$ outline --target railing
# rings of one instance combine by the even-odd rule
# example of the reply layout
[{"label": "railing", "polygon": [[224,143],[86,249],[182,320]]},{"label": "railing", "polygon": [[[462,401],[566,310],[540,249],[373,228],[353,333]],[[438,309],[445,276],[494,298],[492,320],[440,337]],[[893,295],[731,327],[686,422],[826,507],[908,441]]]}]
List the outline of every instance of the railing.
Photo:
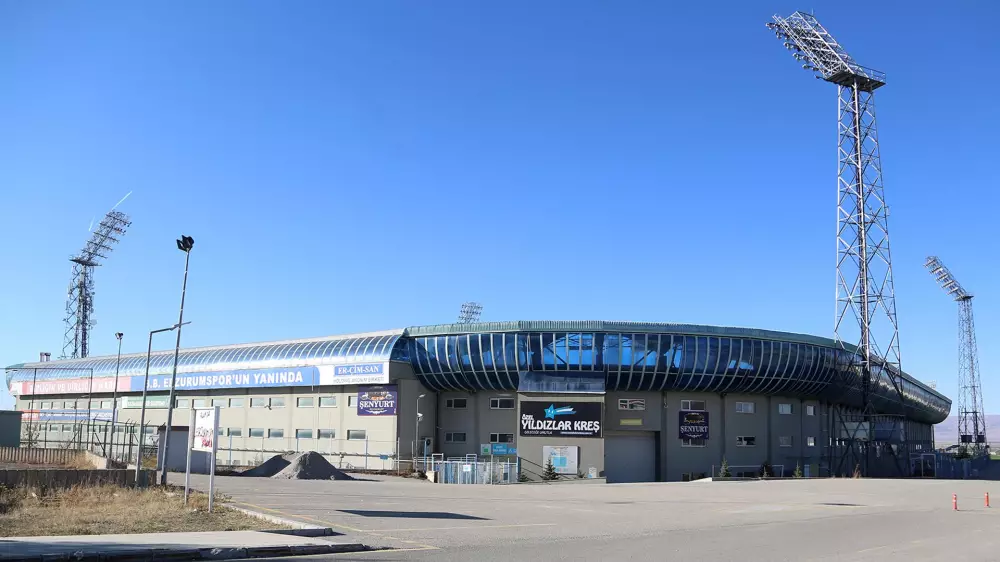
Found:
[{"label": "railing", "polygon": [[518,482],[520,473],[519,458],[512,461],[480,460],[475,454],[463,458],[443,460],[435,458],[424,459],[424,466],[428,475],[435,474],[437,483],[450,484],[484,484],[488,485],[503,484],[510,484]]}]

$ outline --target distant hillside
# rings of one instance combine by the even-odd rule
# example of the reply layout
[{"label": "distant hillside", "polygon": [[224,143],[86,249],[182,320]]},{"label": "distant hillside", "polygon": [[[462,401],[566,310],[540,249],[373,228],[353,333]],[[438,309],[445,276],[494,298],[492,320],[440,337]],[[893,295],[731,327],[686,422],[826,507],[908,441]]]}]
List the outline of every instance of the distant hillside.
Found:
[{"label": "distant hillside", "polygon": [[[938,448],[958,443],[958,430],[957,428],[958,420],[957,416],[951,415],[943,422],[934,426],[935,443]],[[987,435],[987,440],[991,443],[1000,444],[1000,415],[990,415],[986,415]]]}]

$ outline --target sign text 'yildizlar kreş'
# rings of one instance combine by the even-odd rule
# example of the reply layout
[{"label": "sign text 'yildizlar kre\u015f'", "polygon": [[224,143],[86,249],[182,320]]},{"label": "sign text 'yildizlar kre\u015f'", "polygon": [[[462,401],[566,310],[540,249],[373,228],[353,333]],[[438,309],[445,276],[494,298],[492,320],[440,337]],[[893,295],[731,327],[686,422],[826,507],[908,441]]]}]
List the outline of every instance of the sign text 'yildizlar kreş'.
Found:
[{"label": "sign text 'yildizlar kre\u015f'", "polygon": [[602,404],[598,402],[536,402],[521,401],[520,406],[520,437],[602,437]]}]

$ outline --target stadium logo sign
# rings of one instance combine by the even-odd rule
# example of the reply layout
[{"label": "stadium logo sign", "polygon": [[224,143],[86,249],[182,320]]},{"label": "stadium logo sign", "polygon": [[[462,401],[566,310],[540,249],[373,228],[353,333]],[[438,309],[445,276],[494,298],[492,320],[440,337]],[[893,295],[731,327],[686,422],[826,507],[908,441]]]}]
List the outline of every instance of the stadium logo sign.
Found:
[{"label": "stadium logo sign", "polygon": [[601,437],[602,427],[602,404],[598,402],[581,402],[567,403],[557,406],[551,403],[521,401],[520,406],[520,436],[528,437]]}]

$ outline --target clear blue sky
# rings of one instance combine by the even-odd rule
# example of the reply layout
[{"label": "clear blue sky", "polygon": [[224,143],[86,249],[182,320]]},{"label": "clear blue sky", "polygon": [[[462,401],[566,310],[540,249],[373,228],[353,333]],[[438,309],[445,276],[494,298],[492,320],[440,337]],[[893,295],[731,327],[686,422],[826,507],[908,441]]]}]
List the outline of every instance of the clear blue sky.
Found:
[{"label": "clear blue sky", "polygon": [[[764,25],[772,14],[811,9],[858,61],[889,73],[877,99],[905,370],[955,395],[957,309],[921,267],[927,254],[937,253],[977,298],[975,302],[987,412],[1000,412],[998,325],[997,173],[998,79],[990,68],[1000,56],[997,3],[767,3],[585,2],[23,2],[0,3],[0,128],[0,205],[4,219],[0,289],[0,365],[61,351],[68,256],[83,246],[89,224],[128,192],[132,229],[97,275],[95,355],[115,352],[114,331],[125,332],[124,352],[144,351],[147,331],[175,323],[183,261],[173,242],[182,233],[194,236],[184,346],[315,336],[453,321],[463,299],[484,302],[484,320],[577,319],[665,321],[760,327],[830,336],[833,324],[836,139],[836,88],[803,72]],[[155,347],[171,347],[167,335]]]}]

